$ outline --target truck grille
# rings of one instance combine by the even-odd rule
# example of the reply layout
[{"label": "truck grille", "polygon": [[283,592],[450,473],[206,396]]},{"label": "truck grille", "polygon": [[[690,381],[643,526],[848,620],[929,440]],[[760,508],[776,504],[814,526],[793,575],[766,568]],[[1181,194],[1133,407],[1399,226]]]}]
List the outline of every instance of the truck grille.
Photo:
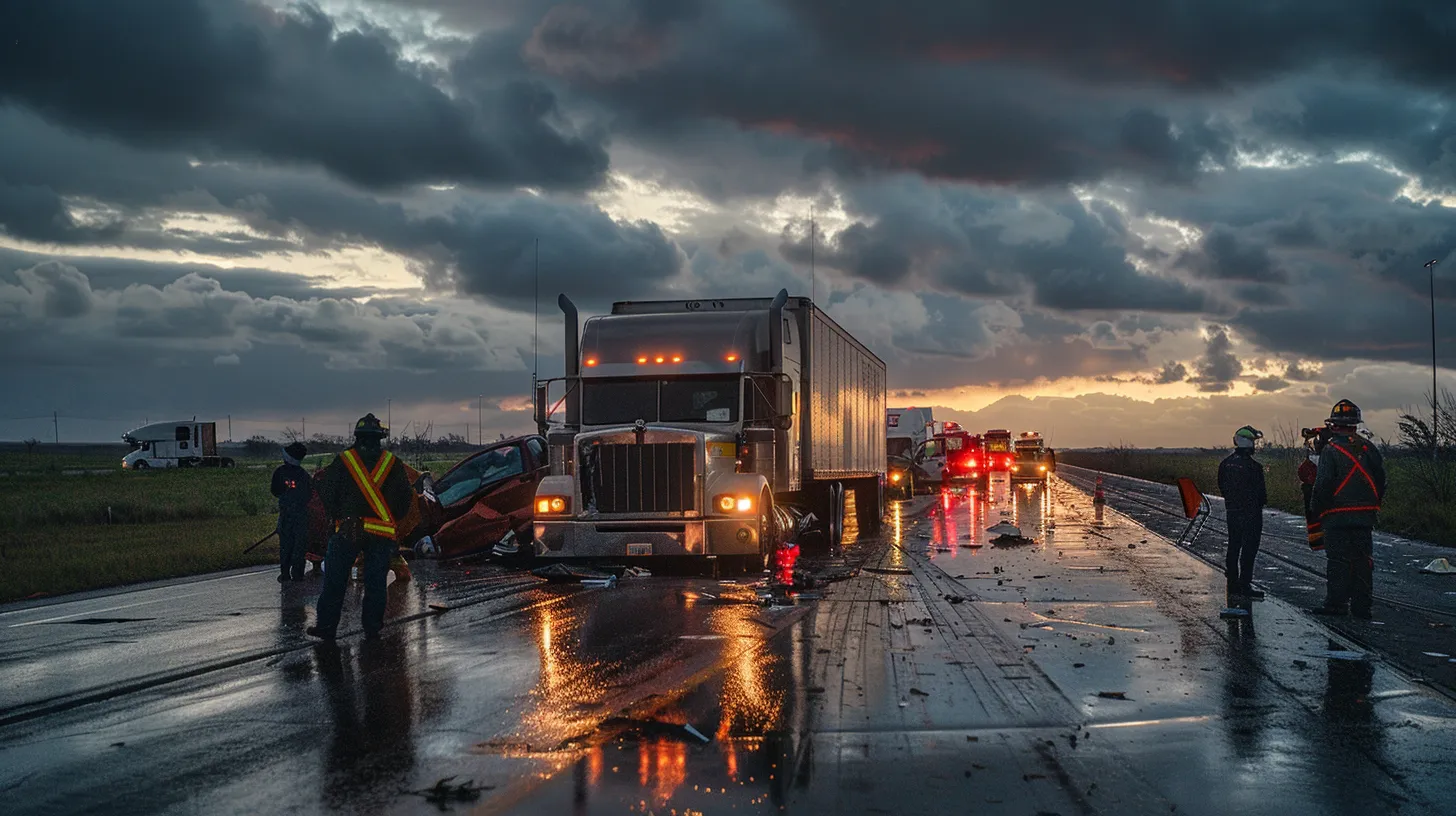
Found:
[{"label": "truck grille", "polygon": [[597,460],[591,482],[598,511],[606,513],[657,512],[681,512],[694,510],[696,445],[690,442],[640,444],[603,444],[596,446]]}]

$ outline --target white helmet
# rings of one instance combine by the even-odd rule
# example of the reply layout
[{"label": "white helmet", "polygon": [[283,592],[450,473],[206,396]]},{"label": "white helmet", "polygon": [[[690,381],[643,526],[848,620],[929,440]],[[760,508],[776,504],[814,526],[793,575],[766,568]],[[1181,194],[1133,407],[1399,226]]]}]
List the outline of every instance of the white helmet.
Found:
[{"label": "white helmet", "polygon": [[1262,432],[1248,425],[1246,425],[1237,430],[1233,437],[1234,444],[1236,448],[1245,448],[1250,449],[1254,448],[1257,440],[1263,438]]}]

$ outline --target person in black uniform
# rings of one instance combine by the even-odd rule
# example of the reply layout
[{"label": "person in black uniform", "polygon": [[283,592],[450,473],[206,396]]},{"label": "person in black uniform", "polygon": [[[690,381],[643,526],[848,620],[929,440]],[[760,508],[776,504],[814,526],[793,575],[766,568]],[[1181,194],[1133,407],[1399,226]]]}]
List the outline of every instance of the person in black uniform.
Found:
[{"label": "person in black uniform", "polygon": [[324,563],[324,585],[317,604],[315,625],[307,628],[308,634],[328,641],[335,638],[350,570],[361,550],[364,556],[364,595],[362,615],[365,636],[374,636],[383,628],[389,563],[396,548],[396,525],[408,510],[412,492],[402,464],[380,446],[389,430],[371,412],[356,423],[354,446],[344,451],[324,470],[318,489],[326,511],[335,528],[329,541]]},{"label": "person in black uniform", "polygon": [[1263,466],[1253,458],[1256,443],[1264,434],[1250,426],[1244,426],[1234,433],[1235,451],[1220,463],[1218,474],[1218,487],[1224,499],[1229,537],[1226,560],[1227,590],[1230,604],[1237,600],[1263,598],[1265,593],[1252,587],[1253,569],[1262,534],[1262,511],[1267,502],[1266,482]]},{"label": "person in black uniform", "polygon": [[1345,615],[1346,607],[1354,617],[1369,620],[1372,616],[1373,572],[1372,533],[1386,489],[1386,474],[1378,447],[1357,434],[1362,417],[1359,407],[1349,400],[1342,400],[1334,406],[1326,425],[1333,433],[1320,454],[1311,502],[1313,512],[1319,519],[1328,560],[1325,604],[1310,611],[1323,615]]},{"label": "person in black uniform", "polygon": [[308,519],[307,509],[312,496],[312,479],[300,463],[307,454],[306,445],[296,441],[283,448],[283,463],[272,473],[271,492],[278,499],[279,515],[277,529],[280,547],[280,569],[279,582],[304,580],[305,556],[307,547]]}]

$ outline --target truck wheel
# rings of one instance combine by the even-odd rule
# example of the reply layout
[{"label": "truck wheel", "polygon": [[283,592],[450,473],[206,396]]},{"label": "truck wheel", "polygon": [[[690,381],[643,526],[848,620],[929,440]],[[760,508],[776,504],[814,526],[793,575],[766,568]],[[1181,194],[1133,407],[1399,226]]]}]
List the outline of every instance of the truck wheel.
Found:
[{"label": "truck wheel", "polygon": [[144,460],[140,460],[133,464],[133,470],[146,470],[150,468],[150,465]]},{"label": "truck wheel", "polygon": [[221,459],[221,467],[226,468],[231,468],[235,466],[234,459],[225,457]]}]

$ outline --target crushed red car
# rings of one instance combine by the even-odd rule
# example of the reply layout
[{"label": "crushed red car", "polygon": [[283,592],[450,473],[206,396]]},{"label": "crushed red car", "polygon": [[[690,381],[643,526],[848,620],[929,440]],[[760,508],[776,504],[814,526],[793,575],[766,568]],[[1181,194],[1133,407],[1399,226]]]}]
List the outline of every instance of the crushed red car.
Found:
[{"label": "crushed red car", "polygon": [[[407,467],[406,471],[417,498],[399,526],[399,546],[432,558],[449,559],[494,550],[505,555],[515,550],[513,542],[500,546],[502,541],[527,543],[531,540],[532,504],[538,483],[549,472],[545,437],[530,435],[498,441],[464,459],[437,478]],[[309,505],[309,561],[321,561],[327,546],[329,523],[316,490]],[[316,480],[322,470],[314,471]]]}]

